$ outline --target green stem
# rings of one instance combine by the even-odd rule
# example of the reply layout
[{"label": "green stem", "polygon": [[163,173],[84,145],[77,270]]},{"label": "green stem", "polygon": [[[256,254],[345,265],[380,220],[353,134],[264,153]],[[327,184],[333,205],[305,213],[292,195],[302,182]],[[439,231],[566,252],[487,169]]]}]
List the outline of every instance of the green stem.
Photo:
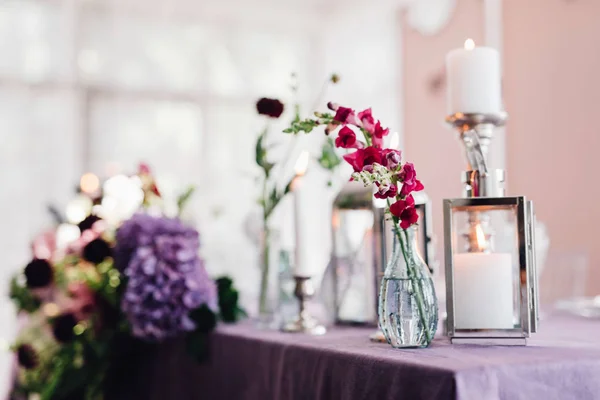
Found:
[{"label": "green stem", "polygon": [[[407,269],[412,273],[412,279],[413,285],[415,289],[417,300],[417,305],[419,310],[421,322],[425,328],[426,338],[429,344],[432,339],[427,319],[425,317],[423,294],[422,280],[417,278],[415,270],[411,267]],[[404,230],[407,246],[409,240],[407,231]]]},{"label": "green stem", "polygon": [[[421,285],[419,283],[416,274],[407,256],[407,248],[405,248],[404,242],[406,239],[406,245],[409,247],[407,230],[402,229],[404,232],[405,240],[401,235],[401,231],[396,219],[392,217],[395,232],[400,243],[402,252],[407,268],[410,280],[415,291],[420,320],[424,328],[427,342],[429,344],[432,339],[427,320],[425,317],[424,303],[421,291],[422,291]],[[387,201],[388,207],[392,205],[388,197]]]},{"label": "green stem", "polygon": [[264,241],[261,245],[260,251],[262,252],[260,260],[261,275],[259,299],[259,316],[268,312],[266,303],[267,303],[268,280],[269,274],[269,239],[270,234],[268,226],[268,218],[270,214],[270,206],[266,203],[269,201],[268,194],[268,176],[266,176],[263,185],[263,235],[262,240]]},{"label": "green stem", "polygon": [[262,315],[268,312],[267,305],[268,280],[269,274],[269,259],[270,247],[269,245],[270,235],[266,220],[265,218],[264,225],[264,229],[263,238],[264,242],[261,251],[262,251],[261,258],[261,282],[260,286],[259,309],[259,315]]},{"label": "green stem", "polygon": [[[365,139],[367,146],[367,147],[372,145],[372,143],[371,139],[370,134],[363,129],[361,127],[361,130]],[[389,199],[388,201],[388,206],[389,204]]]}]

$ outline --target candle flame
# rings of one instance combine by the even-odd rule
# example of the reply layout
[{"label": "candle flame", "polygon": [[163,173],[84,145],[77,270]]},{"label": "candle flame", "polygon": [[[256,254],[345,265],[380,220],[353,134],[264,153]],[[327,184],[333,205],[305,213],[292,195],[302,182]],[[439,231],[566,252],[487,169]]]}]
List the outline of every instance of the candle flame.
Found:
[{"label": "candle flame", "polygon": [[397,149],[399,145],[399,141],[400,141],[398,132],[393,132],[390,138],[389,147],[389,148],[393,149]]},{"label": "candle flame", "polygon": [[475,43],[473,39],[469,38],[465,41],[464,46],[464,48],[467,50],[473,50],[475,47]]},{"label": "candle flame", "polygon": [[300,176],[304,175],[307,169],[309,158],[309,154],[307,151],[303,151],[298,158],[295,165],[295,169],[296,175]]},{"label": "candle flame", "polygon": [[486,238],[482,228],[480,224],[475,225],[475,231],[477,244],[477,248],[482,252],[485,248]]}]

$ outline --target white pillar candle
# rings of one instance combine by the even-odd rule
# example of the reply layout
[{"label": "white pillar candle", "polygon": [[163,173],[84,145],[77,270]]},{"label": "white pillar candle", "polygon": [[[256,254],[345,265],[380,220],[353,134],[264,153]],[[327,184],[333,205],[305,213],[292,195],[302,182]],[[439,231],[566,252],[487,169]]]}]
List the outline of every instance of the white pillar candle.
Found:
[{"label": "white pillar candle", "polygon": [[496,113],[502,111],[501,92],[501,79],[500,56],[498,50],[488,47],[475,47],[473,40],[469,39],[465,42],[465,48],[456,49],[449,52],[446,59],[447,85],[447,94],[448,114],[463,113]]},{"label": "white pillar candle", "polygon": [[312,277],[315,273],[314,265],[311,264],[310,250],[308,244],[309,225],[310,219],[308,204],[310,199],[307,198],[308,192],[304,186],[303,178],[307,168],[309,153],[303,152],[299,157],[296,166],[296,176],[293,181],[292,188],[294,196],[294,211],[295,233],[295,255],[294,276]]},{"label": "white pillar candle", "polygon": [[457,329],[514,329],[513,312],[513,287],[512,258],[510,254],[500,253],[464,253],[455,255],[453,259],[454,267],[454,324]]}]

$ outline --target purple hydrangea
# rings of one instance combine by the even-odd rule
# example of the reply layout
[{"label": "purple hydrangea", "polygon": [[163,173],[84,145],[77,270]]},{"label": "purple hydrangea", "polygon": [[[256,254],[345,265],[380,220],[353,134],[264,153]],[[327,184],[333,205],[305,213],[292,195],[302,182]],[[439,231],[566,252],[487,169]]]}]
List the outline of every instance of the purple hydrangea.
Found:
[{"label": "purple hydrangea", "polygon": [[198,254],[199,244],[199,236],[197,231],[184,225],[180,220],[161,217],[154,217],[144,214],[137,214],[123,224],[117,233],[116,259],[118,267],[128,278],[127,286],[122,299],[121,307],[131,325],[134,336],[155,341],[159,341],[196,328],[195,324],[189,317],[189,312],[205,304],[212,310],[217,310],[217,294],[215,285],[208,275]]}]

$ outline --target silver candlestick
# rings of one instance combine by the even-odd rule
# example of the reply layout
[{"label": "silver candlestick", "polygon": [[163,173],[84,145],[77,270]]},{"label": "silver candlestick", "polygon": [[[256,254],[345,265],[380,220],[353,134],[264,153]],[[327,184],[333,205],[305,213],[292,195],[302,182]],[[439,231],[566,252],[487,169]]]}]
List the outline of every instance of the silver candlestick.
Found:
[{"label": "silver candlestick", "polygon": [[462,182],[464,186],[464,196],[469,197],[504,197],[504,183],[505,177],[504,170],[490,170],[488,159],[489,148],[494,134],[494,129],[505,125],[509,115],[505,112],[488,114],[474,113],[456,113],[445,118],[446,122],[457,130],[464,145],[467,162],[467,170],[462,172]]},{"label": "silver candlestick", "polygon": [[314,296],[315,292],[311,277],[294,276],[295,284],[295,289],[294,293],[299,302],[299,313],[295,320],[286,324],[282,328],[283,332],[302,333],[316,335],[322,335],[326,333],[326,328],[322,325],[312,316],[310,314],[306,306],[308,300]]}]

